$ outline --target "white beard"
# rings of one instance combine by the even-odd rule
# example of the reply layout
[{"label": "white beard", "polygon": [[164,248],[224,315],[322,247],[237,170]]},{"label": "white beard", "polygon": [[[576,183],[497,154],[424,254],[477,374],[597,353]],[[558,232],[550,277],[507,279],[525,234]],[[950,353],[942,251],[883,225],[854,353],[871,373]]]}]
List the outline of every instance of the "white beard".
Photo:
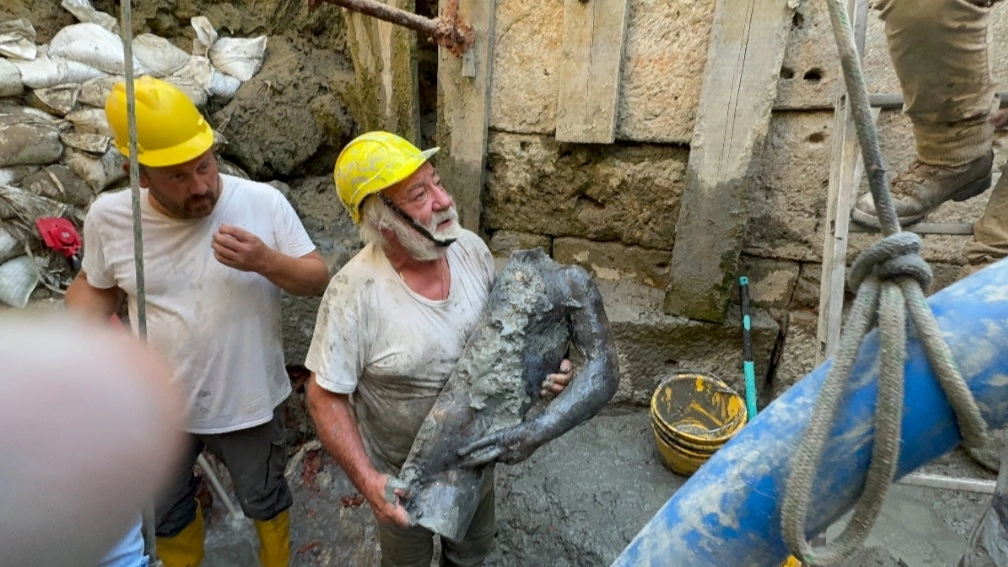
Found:
[{"label": "white beard", "polygon": [[[438,246],[433,242],[421,234],[403,219],[396,216],[390,228],[405,251],[415,260],[423,262],[436,260],[446,253],[447,247]],[[461,233],[456,208],[453,206],[446,210],[434,213],[429,223],[423,226],[436,239],[440,241],[457,239]],[[449,219],[453,221],[447,229],[437,230],[438,224]]]}]

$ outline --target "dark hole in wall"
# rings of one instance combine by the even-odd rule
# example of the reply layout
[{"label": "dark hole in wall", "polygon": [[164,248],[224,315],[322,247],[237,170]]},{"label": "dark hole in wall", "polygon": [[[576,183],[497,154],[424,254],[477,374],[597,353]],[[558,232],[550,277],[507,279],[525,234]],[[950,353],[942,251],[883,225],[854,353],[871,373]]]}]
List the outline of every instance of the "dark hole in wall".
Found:
[{"label": "dark hole in wall", "polygon": [[[438,46],[422,34],[417,34],[417,63],[419,99],[419,112],[421,119],[421,135],[423,147],[431,147],[436,145],[437,97]],[[415,14],[428,18],[436,18],[438,14],[438,0],[417,0],[415,8]]]},{"label": "dark hole in wall", "polygon": [[811,83],[817,83],[822,80],[823,76],[822,70],[818,68],[814,68],[807,70],[803,77],[804,80]]}]

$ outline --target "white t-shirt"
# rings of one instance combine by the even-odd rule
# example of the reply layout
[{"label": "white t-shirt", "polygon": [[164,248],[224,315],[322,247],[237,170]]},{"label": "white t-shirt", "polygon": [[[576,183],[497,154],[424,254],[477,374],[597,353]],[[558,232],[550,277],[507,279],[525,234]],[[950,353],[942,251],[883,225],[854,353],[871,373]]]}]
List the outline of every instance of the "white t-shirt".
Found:
[{"label": "white t-shirt", "polygon": [[[146,190],[141,190],[141,208],[148,343],[175,365],[175,380],[187,402],[189,432],[209,434],[241,430],[270,421],[274,410],[292,390],[285,369],[281,340],[280,289],[261,275],[229,268],[213,258],[212,235],[225,223],[253,232],[269,247],[291,257],[301,257],[315,248],[293,209],[280,192],[268,185],[222,174],[223,192],[210,216],[198,219],[176,220],[157,211],[149,203]],[[91,286],[103,289],[117,286],[127,293],[132,327],[137,328],[137,284],[135,274],[131,198],[130,191],[121,191],[96,198],[85,219],[83,269]]]},{"label": "white t-shirt", "polygon": [[336,393],[351,394],[359,429],[367,451],[377,469],[395,475],[407,456],[417,432],[451,373],[481,315],[495,278],[495,266],[489,249],[477,235],[465,230],[458,240],[448,248],[447,257],[451,273],[448,299],[439,301],[428,299],[412,291],[395,271],[382,251],[369,244],[344,266],[331,281],[320,306],[312,342],[307,356],[306,367],[316,373],[319,386]]}]

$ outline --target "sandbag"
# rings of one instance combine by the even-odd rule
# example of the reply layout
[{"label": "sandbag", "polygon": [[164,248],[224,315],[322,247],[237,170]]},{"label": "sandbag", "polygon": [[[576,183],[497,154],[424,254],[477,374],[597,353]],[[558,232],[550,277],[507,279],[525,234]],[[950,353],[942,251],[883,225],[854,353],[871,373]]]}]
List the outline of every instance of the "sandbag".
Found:
[{"label": "sandbag", "polygon": [[66,115],[66,119],[73,124],[75,131],[79,133],[88,133],[111,137],[114,133],[108,123],[104,109],[96,108],[85,108],[71,112]]},{"label": "sandbag", "polygon": [[22,165],[0,168],[0,185],[18,185],[20,180],[40,170],[40,166],[36,165]]},{"label": "sandbag", "polygon": [[43,217],[63,217],[76,219],[79,215],[71,205],[63,203],[25,191],[19,188],[7,185],[0,185],[0,219],[13,219],[14,226],[18,226],[26,231],[31,229],[37,219]]},{"label": "sandbag", "polygon": [[47,88],[35,89],[26,97],[26,101],[33,107],[52,115],[65,116],[75,108],[81,88],[80,85],[71,83]]},{"label": "sandbag", "polygon": [[211,74],[211,78],[209,86],[207,90],[211,95],[224,98],[232,98],[236,92],[240,87],[242,83],[239,79],[222,73],[214,69]]},{"label": "sandbag", "polygon": [[80,21],[86,23],[94,23],[118,35],[119,31],[117,20],[112,16],[106,13],[94,9],[89,0],[62,0],[61,6],[76,17]]},{"label": "sandbag", "polygon": [[60,202],[82,207],[88,207],[96,194],[85,181],[79,178],[65,165],[57,164],[47,167],[21,181],[21,188],[34,194]]},{"label": "sandbag", "polygon": [[111,137],[99,134],[76,132],[61,132],[60,139],[64,146],[99,156],[103,155],[108,150]]},{"label": "sandbag", "polygon": [[199,82],[192,76],[176,74],[163,79],[180,89],[197,107],[201,107],[205,106],[208,100],[208,94]]},{"label": "sandbag", "polygon": [[0,114],[0,167],[19,165],[42,165],[57,162],[63,153],[63,146],[59,139],[59,129],[54,121],[42,119],[26,112]]},{"label": "sandbag", "polygon": [[207,57],[210,49],[217,40],[218,36],[216,31],[205,16],[196,16],[191,19],[191,24],[196,33],[193,43],[192,54],[198,56]]},{"label": "sandbag", "polygon": [[122,166],[126,159],[115,149],[110,147],[108,151],[100,157],[96,157],[89,154],[71,149],[67,149],[64,158],[64,162],[77,177],[85,181],[95,194],[99,193],[110,187],[115,183],[126,178],[127,175]]},{"label": "sandbag", "polygon": [[27,304],[31,294],[40,281],[38,269],[30,257],[23,255],[0,264],[0,301],[15,308],[23,309]]},{"label": "sandbag", "polygon": [[36,58],[30,61],[11,60],[11,63],[18,69],[23,85],[33,89],[51,87],[57,85],[69,83],[82,83],[91,79],[105,75],[103,71],[79,62],[65,59],[61,57],[49,55],[47,46],[40,46]]},{"label": "sandbag", "polygon": [[[123,74],[125,70],[125,62],[123,42],[119,36],[97,24],[91,23],[79,23],[62,28],[51,40],[48,51],[50,57],[58,57],[81,63],[109,74]],[[148,72],[140,63],[134,54],[134,72],[139,76]]]},{"label": "sandbag", "polygon": [[81,90],[77,100],[80,104],[103,109],[106,101],[114,85],[121,82],[125,84],[125,77],[122,75],[104,75],[84,82],[81,86]]},{"label": "sandbag", "polygon": [[133,49],[134,55],[142,67],[146,68],[149,74],[159,78],[171,75],[180,69],[187,63],[189,55],[166,39],[146,32],[136,37],[133,42]]},{"label": "sandbag", "polygon": [[8,260],[23,254],[24,252],[23,248],[13,229],[8,227],[6,223],[0,221],[0,264]]},{"label": "sandbag", "polygon": [[0,23],[0,55],[7,57],[24,60],[33,60],[37,54],[37,48],[35,44],[36,32],[29,20],[21,18]]},{"label": "sandbag", "polygon": [[20,96],[24,90],[20,73],[15,65],[5,59],[0,58],[0,98],[5,97],[9,97]]},{"label": "sandbag", "polygon": [[267,44],[267,36],[260,36],[253,38],[220,38],[210,47],[208,55],[213,66],[221,72],[242,81],[247,81],[259,71],[264,60]]},{"label": "sandbag", "polygon": [[213,69],[208,58],[194,55],[190,57],[185,65],[170,77],[164,79],[173,83],[185,93],[196,106],[201,107],[205,105],[213,77]]}]

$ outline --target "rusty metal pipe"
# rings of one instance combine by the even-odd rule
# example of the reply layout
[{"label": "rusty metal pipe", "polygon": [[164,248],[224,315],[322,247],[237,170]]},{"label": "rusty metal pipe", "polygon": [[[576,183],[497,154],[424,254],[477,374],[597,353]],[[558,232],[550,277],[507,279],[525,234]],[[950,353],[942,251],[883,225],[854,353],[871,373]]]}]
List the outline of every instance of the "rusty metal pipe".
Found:
[{"label": "rusty metal pipe", "polygon": [[458,0],[453,0],[448,3],[445,16],[432,19],[374,0],[311,0],[311,6],[314,10],[322,2],[332,4],[413,30],[426,35],[430,40],[447,49],[459,57],[473,45],[474,39],[472,27],[457,16]]}]

